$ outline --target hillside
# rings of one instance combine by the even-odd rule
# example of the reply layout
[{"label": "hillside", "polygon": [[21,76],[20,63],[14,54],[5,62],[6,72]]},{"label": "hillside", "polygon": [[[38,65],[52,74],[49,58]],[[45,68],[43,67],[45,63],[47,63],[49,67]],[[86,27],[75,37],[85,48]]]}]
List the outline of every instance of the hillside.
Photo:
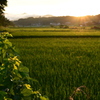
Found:
[{"label": "hillside", "polygon": [[48,25],[52,25],[56,26],[57,25],[63,24],[66,25],[64,24],[69,25],[81,25],[85,26],[92,25],[96,25],[100,24],[100,13],[99,15],[91,16],[78,17],[70,16],[65,16],[53,17],[55,16],[51,17],[53,16],[49,17],[44,17],[32,18],[34,17],[22,18],[18,20],[14,21],[13,21],[16,26],[39,26]]}]

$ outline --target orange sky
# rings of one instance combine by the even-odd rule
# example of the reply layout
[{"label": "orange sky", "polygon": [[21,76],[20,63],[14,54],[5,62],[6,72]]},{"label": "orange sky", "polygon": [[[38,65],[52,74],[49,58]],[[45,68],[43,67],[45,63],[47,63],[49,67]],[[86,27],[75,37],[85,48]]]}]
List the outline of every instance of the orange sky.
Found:
[{"label": "orange sky", "polygon": [[56,16],[68,16],[66,15],[75,16],[80,16],[91,15],[95,15],[100,14],[100,0],[8,0],[8,7],[5,8],[5,13],[14,14],[18,14],[25,13],[29,14],[44,15],[48,14]]}]

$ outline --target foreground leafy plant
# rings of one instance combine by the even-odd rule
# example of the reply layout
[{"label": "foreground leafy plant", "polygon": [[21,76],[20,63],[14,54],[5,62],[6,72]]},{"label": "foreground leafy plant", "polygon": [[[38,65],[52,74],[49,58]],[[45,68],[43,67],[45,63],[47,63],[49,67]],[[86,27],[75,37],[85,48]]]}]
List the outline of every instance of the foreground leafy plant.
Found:
[{"label": "foreground leafy plant", "polygon": [[19,60],[17,56],[18,56],[16,51],[15,47],[13,47],[11,42],[6,38],[8,37],[12,37],[12,35],[7,32],[4,32],[0,34],[0,99],[3,100],[47,100],[49,99],[42,96],[41,95],[38,91],[33,91],[33,87],[32,89],[31,84],[34,80],[29,76],[29,69],[27,67],[23,66],[22,62]]}]

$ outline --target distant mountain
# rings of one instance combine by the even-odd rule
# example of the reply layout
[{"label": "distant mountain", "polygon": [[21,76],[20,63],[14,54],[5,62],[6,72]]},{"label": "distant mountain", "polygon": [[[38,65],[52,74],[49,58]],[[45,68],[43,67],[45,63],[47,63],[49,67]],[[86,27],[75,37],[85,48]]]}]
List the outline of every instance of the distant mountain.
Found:
[{"label": "distant mountain", "polygon": [[41,16],[40,15],[30,14],[25,13],[19,14],[13,14],[5,13],[5,17],[10,20],[12,21],[17,20],[22,18],[35,17],[33,18],[44,17],[55,17],[53,15],[49,15],[49,14]]},{"label": "distant mountain", "polygon": [[12,21],[17,20],[23,18],[34,17],[35,18],[39,17],[39,15],[29,14],[25,13],[19,14],[13,14],[5,13],[5,17],[10,20]]},{"label": "distant mountain", "polygon": [[44,17],[55,17],[52,15],[46,14],[48,15],[41,16]]}]

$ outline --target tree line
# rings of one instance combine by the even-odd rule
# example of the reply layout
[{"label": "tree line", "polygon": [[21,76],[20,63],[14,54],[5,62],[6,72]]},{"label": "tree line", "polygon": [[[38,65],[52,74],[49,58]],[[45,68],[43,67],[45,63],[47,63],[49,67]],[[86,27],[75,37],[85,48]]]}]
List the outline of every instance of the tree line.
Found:
[{"label": "tree line", "polygon": [[51,17],[44,17],[32,18],[34,17],[25,18],[14,21],[13,22],[15,25],[20,26],[28,26],[43,25],[51,25],[49,24],[53,25],[54,23],[58,24],[56,23],[60,23],[60,25],[66,24],[71,25],[83,25],[84,27],[84,25],[88,26],[93,25],[99,25],[100,23],[100,13],[99,15],[91,16],[78,17],[70,16],[65,16]]}]

